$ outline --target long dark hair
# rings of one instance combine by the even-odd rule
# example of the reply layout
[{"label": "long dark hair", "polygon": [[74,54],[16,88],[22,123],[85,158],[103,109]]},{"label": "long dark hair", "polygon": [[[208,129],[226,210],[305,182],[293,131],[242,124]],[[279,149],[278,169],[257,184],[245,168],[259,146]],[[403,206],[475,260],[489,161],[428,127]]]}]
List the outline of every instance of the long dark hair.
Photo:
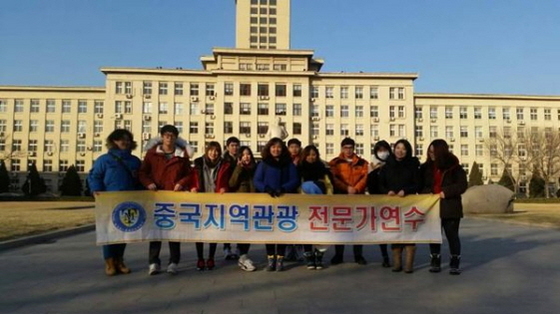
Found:
[{"label": "long dark hair", "polygon": [[250,155],[251,160],[250,164],[251,166],[257,163],[255,159],[252,151],[249,146],[241,146],[238,151],[237,155],[236,156],[236,160],[240,160],[242,158],[244,151],[248,151]]},{"label": "long dark hair", "polygon": [[307,145],[303,150],[301,154],[300,164],[306,161],[307,156],[309,156],[311,152],[315,152],[315,153],[317,156],[317,162],[321,162],[320,155],[320,154],[316,146],[312,145]]},{"label": "long dark hair", "polygon": [[[394,150],[398,144],[403,144],[406,150],[406,154],[404,158],[402,159],[409,159],[413,157],[412,154],[412,146],[409,141],[408,141],[404,139],[400,139],[395,143],[393,147],[394,147]],[[394,151],[393,154],[394,156]]]},{"label": "long dark hair", "polygon": [[133,134],[129,131],[125,129],[115,129],[114,131],[110,133],[106,140],[106,147],[109,149],[118,149],[114,142],[115,141],[121,140],[127,137],[129,138],[131,142],[130,149],[133,150],[137,147],[137,143],[135,142],[133,138]]},{"label": "long dark hair", "polygon": [[280,144],[282,148],[280,159],[281,162],[287,160],[291,160],[288,148],[283,141],[279,138],[276,137],[269,140],[263,149],[261,153],[261,156],[263,160],[269,160],[273,159],[270,152],[271,147],[275,145]]},{"label": "long dark hair", "polygon": [[[433,166],[434,162],[438,168],[443,168],[447,160],[450,155],[449,147],[446,141],[442,139],[437,139],[432,141],[428,147],[427,152],[427,159],[426,164]],[[434,153],[435,161],[432,160],[429,153],[430,147],[433,147]]]}]

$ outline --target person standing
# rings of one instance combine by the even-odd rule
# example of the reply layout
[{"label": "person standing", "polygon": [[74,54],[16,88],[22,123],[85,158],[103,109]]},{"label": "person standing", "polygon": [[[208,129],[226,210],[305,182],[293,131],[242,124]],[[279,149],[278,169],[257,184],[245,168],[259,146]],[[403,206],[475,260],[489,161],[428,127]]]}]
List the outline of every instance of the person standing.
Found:
[{"label": "person standing", "polygon": [[[138,169],[140,168],[141,162],[139,158],[130,153],[136,148],[136,142],[134,141],[132,133],[124,129],[116,129],[106,138],[106,145],[108,152],[97,158],[87,178],[90,189],[94,197],[96,192],[109,191],[129,191],[141,189],[138,179]],[[119,273],[124,274],[132,272],[124,263],[124,253],[126,246],[125,242],[120,244],[111,244],[103,246],[103,254],[105,261],[105,273],[109,276],[113,276]]]},{"label": "person standing", "polygon": [[[355,141],[350,138],[345,138],[341,143],[341,147],[342,151],[339,156],[333,159],[329,163],[330,169],[332,173],[334,189],[334,194],[364,194],[366,189],[368,169],[368,162],[354,153],[355,145]],[[368,264],[363,255],[363,245],[353,245],[354,261],[360,265]],[[343,263],[344,245],[335,245],[335,254],[331,260],[332,265]]]},{"label": "person standing", "polygon": [[[197,191],[196,174],[191,168],[188,152],[188,144],[180,145],[178,139],[178,129],[172,125],[165,125],[160,129],[161,141],[154,141],[147,146],[148,150],[140,168],[139,175],[140,182],[149,190],[154,191],[160,190],[181,191]],[[154,275],[160,272],[161,266],[161,262],[159,258],[161,247],[161,241],[151,241],[149,245],[149,275]],[[170,258],[167,270],[168,274],[176,274],[180,257],[180,242],[169,241]]]},{"label": "person standing", "polygon": [[[420,183],[419,174],[419,168],[420,164],[417,158],[412,156],[412,146],[407,140],[401,139],[396,142],[394,146],[393,154],[389,156],[386,165],[381,168],[379,175],[379,193],[392,196],[404,197],[411,194],[416,194]],[[399,272],[403,270],[402,263],[402,252],[405,251],[405,265],[404,269],[405,273],[413,273],[414,260],[416,249],[415,244],[393,244],[392,249],[394,266],[393,267],[393,272]]]},{"label": "person standing", "polygon": [[[255,172],[254,181],[256,192],[267,193],[272,197],[277,197],[287,193],[296,193],[299,186],[300,182],[296,167],[292,162],[287,147],[280,138],[272,138],[266,145],[261,153],[262,161],[258,164]],[[284,260],[286,244],[266,244],[267,258],[267,271],[284,271]]]},{"label": "person standing", "polygon": [[[381,194],[379,190],[379,175],[380,171],[387,161],[391,153],[391,147],[388,142],[382,140],[377,142],[374,146],[373,153],[373,160],[371,164],[370,163],[371,170],[368,175],[367,180],[367,190],[370,195]],[[382,266],[386,268],[390,267],[390,264],[387,244],[381,244],[379,245],[382,256]]]},{"label": "person standing", "polygon": [[[421,166],[420,170],[422,182],[421,187],[421,193],[427,193],[438,194],[440,197],[440,211],[441,225],[449,244],[450,254],[450,274],[458,276],[461,272],[460,266],[461,252],[461,245],[459,235],[459,229],[460,221],[463,216],[463,211],[461,195],[466,191],[468,184],[465,171],[460,164],[458,158],[450,152],[447,142],[441,139],[437,139],[429,143],[427,161]],[[431,262],[430,272],[437,273],[441,271],[441,244],[430,244]]]},{"label": "person standing", "polygon": [[[194,160],[194,165],[197,173],[198,181],[198,192],[214,193],[218,193],[222,194],[227,192],[229,188],[228,182],[231,174],[229,163],[222,158],[221,146],[218,142],[212,141],[206,147],[204,156],[198,158]],[[208,258],[205,263],[203,252],[204,250],[204,243],[200,242],[196,242],[196,247],[198,260],[196,265],[197,270],[201,271],[205,269],[209,270],[213,270],[215,266],[215,260],[214,260],[217,244],[213,243],[209,243],[209,253]]]},{"label": "person standing", "polygon": [[[256,191],[253,183],[256,167],[256,163],[251,149],[247,146],[240,147],[235,168],[229,180],[229,187],[231,192],[246,193],[253,193]],[[252,271],[256,270],[253,261],[247,256],[251,245],[247,243],[239,243],[238,247],[240,255],[238,260],[238,264],[241,269],[247,271]]]},{"label": "person standing", "polygon": [[[240,140],[234,136],[230,136],[226,141],[225,150],[222,159],[229,163],[232,173],[237,163],[237,157],[240,145]],[[232,251],[230,243],[224,243],[223,246],[224,258],[227,260],[234,260],[238,259],[239,255],[239,251],[240,249],[238,244],[236,252]]]}]

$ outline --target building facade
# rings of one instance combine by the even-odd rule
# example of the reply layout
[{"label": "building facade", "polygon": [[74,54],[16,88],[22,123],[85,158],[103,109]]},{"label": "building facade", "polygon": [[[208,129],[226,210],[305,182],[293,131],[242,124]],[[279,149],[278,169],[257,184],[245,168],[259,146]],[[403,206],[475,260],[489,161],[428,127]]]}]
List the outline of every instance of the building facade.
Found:
[{"label": "building facade", "polygon": [[[51,191],[56,191],[61,177],[69,165],[75,165],[84,176],[99,155],[105,152],[104,140],[113,129],[122,128],[130,130],[141,145],[158,134],[159,128],[167,123],[177,126],[181,136],[192,144],[199,155],[208,141],[224,142],[228,137],[235,136],[258,153],[267,141],[266,135],[269,125],[280,119],[291,137],[297,137],[305,144],[316,144],[326,161],[338,155],[342,138],[349,137],[356,139],[356,152],[370,160],[374,143],[382,138],[392,143],[402,138],[408,139],[415,148],[416,154],[423,159],[430,141],[437,138],[445,138],[467,171],[475,160],[481,166],[485,180],[498,181],[503,168],[492,156],[483,141],[501,132],[517,132],[535,127],[560,130],[560,96],[469,95],[414,93],[414,82],[419,76],[414,73],[329,73],[320,71],[325,60],[315,58],[312,50],[294,50],[289,47],[290,2],[286,0],[237,0],[236,48],[214,48],[211,55],[202,57],[200,70],[108,67],[100,69],[106,76],[105,87],[42,87],[0,86],[0,156],[12,173],[12,188],[17,191],[24,180],[28,163],[35,163]],[[144,150],[140,147],[135,153],[142,158]]]}]

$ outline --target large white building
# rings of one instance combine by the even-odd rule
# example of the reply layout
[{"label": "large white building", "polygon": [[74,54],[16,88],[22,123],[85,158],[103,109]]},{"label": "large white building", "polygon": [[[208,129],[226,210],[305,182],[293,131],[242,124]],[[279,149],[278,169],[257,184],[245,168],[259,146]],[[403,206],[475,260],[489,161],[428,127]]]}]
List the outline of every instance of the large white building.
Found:
[{"label": "large white building", "polygon": [[[229,136],[238,136],[242,142],[257,151],[265,145],[268,126],[280,118],[291,137],[297,137],[305,144],[316,144],[326,160],[338,155],[342,138],[349,137],[356,139],[358,153],[370,160],[373,144],[382,138],[392,143],[401,138],[409,139],[422,159],[431,140],[442,137],[448,141],[466,169],[475,161],[481,165],[485,179],[499,180],[503,166],[492,158],[482,142],[505,129],[513,133],[534,127],[558,130],[560,126],[560,96],[535,96],[414,93],[414,83],[417,73],[334,73],[320,72],[325,60],[315,58],[312,50],[290,50],[290,0],[237,0],[236,48],[213,48],[212,54],[201,58],[202,69],[180,69],[107,67],[100,70],[106,75],[105,87],[50,87],[0,86],[0,155],[12,172],[14,190],[24,181],[28,163],[35,162],[52,191],[56,191],[61,176],[69,165],[76,165],[80,172],[86,173],[97,157],[105,151],[104,139],[115,128],[130,129],[140,143],[157,135],[160,126],[173,123],[200,153],[208,141],[224,142]],[[140,149],[135,153],[142,156],[144,150]]]}]

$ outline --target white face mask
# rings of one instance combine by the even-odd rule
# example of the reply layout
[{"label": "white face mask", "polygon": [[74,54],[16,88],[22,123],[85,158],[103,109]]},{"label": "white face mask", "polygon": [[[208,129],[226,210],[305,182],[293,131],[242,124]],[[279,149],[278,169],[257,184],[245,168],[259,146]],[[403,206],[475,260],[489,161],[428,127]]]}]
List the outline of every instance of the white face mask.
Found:
[{"label": "white face mask", "polygon": [[389,152],[385,151],[383,152],[379,152],[377,153],[377,157],[382,161],[386,161],[389,156]]}]

